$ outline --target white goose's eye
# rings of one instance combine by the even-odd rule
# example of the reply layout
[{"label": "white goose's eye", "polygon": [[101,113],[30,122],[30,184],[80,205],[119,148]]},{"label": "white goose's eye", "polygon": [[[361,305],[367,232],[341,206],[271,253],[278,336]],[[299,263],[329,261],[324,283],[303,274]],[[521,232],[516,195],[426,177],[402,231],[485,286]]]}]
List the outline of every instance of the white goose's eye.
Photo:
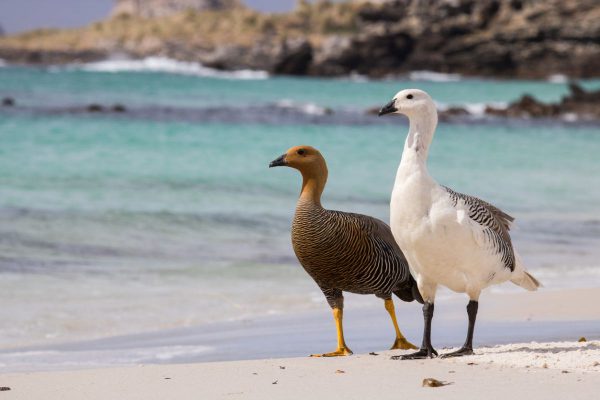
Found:
[{"label": "white goose's eye", "polygon": [[405,97],[408,99],[413,99],[413,95],[411,94],[409,94]]}]

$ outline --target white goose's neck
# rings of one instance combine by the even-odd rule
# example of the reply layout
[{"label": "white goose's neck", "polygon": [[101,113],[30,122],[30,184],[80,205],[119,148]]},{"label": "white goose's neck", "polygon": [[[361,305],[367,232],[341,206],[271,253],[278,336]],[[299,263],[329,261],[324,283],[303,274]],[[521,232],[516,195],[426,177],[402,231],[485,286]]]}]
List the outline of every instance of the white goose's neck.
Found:
[{"label": "white goose's neck", "polygon": [[427,164],[428,152],[434,135],[438,120],[437,113],[435,107],[430,107],[423,112],[409,117],[409,132],[405,142],[400,168],[408,168],[412,169],[417,168],[427,171]]}]

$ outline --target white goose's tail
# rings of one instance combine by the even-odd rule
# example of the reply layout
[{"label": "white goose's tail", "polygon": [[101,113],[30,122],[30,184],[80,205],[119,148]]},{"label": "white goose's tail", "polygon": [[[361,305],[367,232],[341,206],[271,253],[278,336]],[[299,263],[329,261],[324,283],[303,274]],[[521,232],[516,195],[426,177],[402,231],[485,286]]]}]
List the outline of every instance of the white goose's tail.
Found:
[{"label": "white goose's tail", "polygon": [[518,255],[515,254],[516,258],[515,269],[510,280],[515,284],[525,289],[530,291],[534,291],[543,285],[539,281],[525,270]]}]

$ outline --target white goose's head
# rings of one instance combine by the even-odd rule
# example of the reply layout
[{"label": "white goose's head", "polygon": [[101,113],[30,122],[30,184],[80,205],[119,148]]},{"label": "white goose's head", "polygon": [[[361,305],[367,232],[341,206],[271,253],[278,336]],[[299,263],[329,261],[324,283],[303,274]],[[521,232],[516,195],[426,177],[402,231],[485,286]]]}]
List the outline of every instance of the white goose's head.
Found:
[{"label": "white goose's head", "polygon": [[436,111],[436,107],[431,97],[424,91],[417,89],[406,89],[397,93],[390,102],[381,108],[378,114],[380,116],[387,114],[394,113],[405,114],[408,118],[421,114],[429,114]]}]

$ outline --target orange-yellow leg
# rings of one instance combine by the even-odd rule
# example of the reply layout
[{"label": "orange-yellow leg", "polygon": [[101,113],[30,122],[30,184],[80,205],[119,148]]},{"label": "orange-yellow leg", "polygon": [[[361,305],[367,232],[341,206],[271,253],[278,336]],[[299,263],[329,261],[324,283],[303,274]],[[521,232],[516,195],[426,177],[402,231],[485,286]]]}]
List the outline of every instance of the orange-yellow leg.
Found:
[{"label": "orange-yellow leg", "polygon": [[321,354],[314,354],[310,357],[325,357],[348,356],[354,353],[349,349],[345,343],[344,339],[342,322],[343,316],[343,310],[339,308],[333,308],[333,314],[337,331],[337,349],[333,352]]},{"label": "orange-yellow leg", "polygon": [[394,327],[396,335],[396,338],[391,350],[396,349],[404,349],[402,350],[411,349],[417,349],[418,347],[411,343],[404,337],[399,328],[397,323],[395,311],[394,304],[392,299],[387,299],[384,304],[386,309],[391,317]]}]

